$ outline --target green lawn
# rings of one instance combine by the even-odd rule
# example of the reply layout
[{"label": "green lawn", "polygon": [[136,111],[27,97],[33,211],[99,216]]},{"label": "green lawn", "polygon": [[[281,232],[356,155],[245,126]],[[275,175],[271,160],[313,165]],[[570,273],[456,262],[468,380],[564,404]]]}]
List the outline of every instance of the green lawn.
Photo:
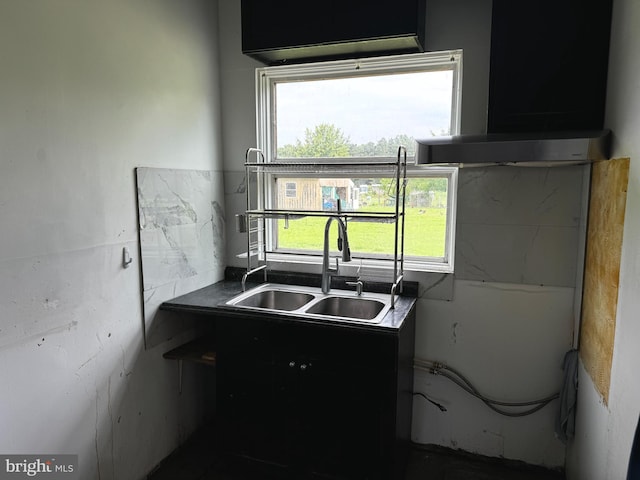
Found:
[{"label": "green lawn", "polygon": [[[405,233],[405,255],[412,256],[427,256],[440,257],[444,256],[445,242],[446,208],[406,208]],[[395,224],[350,221],[348,225],[348,234],[352,252],[362,252],[388,254],[393,254]],[[288,222],[290,228],[284,230],[284,221],[278,221],[278,228],[279,248],[322,250],[324,227],[327,219],[322,217],[308,217],[303,219]],[[337,227],[334,221],[331,228],[331,250],[336,250]],[[391,208],[370,207],[359,210],[392,211]]]}]

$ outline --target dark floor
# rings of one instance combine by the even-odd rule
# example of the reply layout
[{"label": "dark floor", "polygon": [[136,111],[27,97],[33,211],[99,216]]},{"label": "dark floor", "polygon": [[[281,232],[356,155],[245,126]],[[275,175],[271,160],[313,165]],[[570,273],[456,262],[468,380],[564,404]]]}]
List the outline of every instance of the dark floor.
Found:
[{"label": "dark floor", "polygon": [[[405,480],[552,480],[564,480],[562,473],[525,465],[518,462],[503,461],[499,459],[489,458],[435,446],[417,446],[413,448]],[[158,469],[148,476],[148,480],[279,480],[278,474],[268,475],[263,472],[249,472],[244,468],[239,468],[215,456],[210,450],[211,441],[206,435],[197,434],[182,447],[163,462]]]}]

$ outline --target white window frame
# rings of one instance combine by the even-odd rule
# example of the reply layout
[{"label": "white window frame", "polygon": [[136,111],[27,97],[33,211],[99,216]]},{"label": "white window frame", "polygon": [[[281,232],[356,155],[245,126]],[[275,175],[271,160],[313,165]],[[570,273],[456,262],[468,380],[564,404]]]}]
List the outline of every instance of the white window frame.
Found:
[{"label": "white window frame", "polygon": [[[460,134],[462,74],[462,50],[442,52],[433,52],[385,57],[257,68],[256,73],[256,109],[257,145],[265,154],[266,162],[277,162],[276,144],[275,87],[278,82],[292,81],[317,80],[345,76],[366,76],[383,73],[406,73],[429,70],[451,69],[453,73],[450,135]],[[445,254],[443,258],[405,256],[404,271],[414,271],[452,273],[454,268],[456,208],[458,168],[439,166],[417,166],[413,157],[408,157],[407,177],[446,177],[448,181],[447,202],[447,222],[445,244]],[[314,252],[295,254],[281,254],[273,252],[276,241],[276,226],[267,229],[267,251],[269,251],[269,260],[285,263],[318,264],[323,260]],[[392,262],[386,259],[367,258],[359,261],[359,265],[379,269],[393,268]],[[342,160],[350,162],[371,162],[372,158],[350,158]],[[274,202],[274,191],[266,193],[267,202]],[[318,162],[322,159],[302,159],[296,158],[296,162]],[[362,176],[367,176],[364,168]],[[262,206],[272,208],[272,204]],[[332,157],[332,161],[341,160]],[[267,182],[270,186],[276,182]]]}]

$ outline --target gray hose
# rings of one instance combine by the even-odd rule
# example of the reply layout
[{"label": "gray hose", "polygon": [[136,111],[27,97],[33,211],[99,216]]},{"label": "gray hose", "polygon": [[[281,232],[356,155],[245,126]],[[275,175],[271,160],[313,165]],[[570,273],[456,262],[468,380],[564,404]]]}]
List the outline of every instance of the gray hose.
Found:
[{"label": "gray hose", "polygon": [[[415,358],[414,367],[428,372],[434,375],[441,375],[454,383],[471,395],[477,398],[487,405],[492,410],[502,415],[512,417],[520,417],[532,414],[542,409],[548,404],[559,397],[559,393],[537,400],[521,402],[507,402],[490,399],[481,394],[466,377],[456,370],[442,363],[423,360]],[[512,412],[502,409],[496,407],[495,405],[509,407],[522,407],[535,405],[535,407],[524,411],[516,412]]]}]

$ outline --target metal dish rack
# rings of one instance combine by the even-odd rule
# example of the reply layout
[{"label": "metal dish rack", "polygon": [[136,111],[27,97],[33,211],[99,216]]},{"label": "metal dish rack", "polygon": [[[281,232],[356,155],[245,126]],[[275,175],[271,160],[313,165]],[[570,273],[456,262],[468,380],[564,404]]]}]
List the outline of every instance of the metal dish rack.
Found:
[{"label": "metal dish rack", "polygon": [[[395,223],[395,234],[393,258],[393,280],[391,290],[391,304],[393,308],[395,295],[402,292],[404,269],[405,194],[407,181],[406,147],[399,146],[396,160],[392,162],[324,162],[320,163],[308,162],[266,162],[263,152],[256,148],[249,148],[245,155],[246,210],[244,214],[236,215],[236,226],[238,231],[247,233],[247,269],[242,279],[242,288],[244,292],[247,278],[255,273],[263,272],[264,281],[267,281],[267,234],[266,229],[267,219],[284,219],[287,226],[289,221],[307,217],[340,217],[345,223],[349,221],[366,222]],[[395,209],[391,212],[372,212],[342,211],[339,202],[336,210],[327,211],[322,210],[271,209],[265,208],[268,190],[267,181],[269,174],[280,173],[314,173],[347,174],[351,172],[362,174],[362,167],[366,167],[368,173],[393,174],[395,178]],[[255,176],[256,187],[255,198],[252,189],[251,176]]]}]

